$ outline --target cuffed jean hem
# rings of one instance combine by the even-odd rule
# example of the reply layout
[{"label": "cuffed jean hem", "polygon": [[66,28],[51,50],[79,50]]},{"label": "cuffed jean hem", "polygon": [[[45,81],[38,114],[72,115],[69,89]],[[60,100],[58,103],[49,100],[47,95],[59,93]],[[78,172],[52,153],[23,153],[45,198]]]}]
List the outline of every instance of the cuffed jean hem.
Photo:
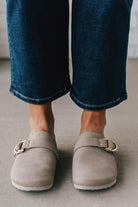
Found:
[{"label": "cuffed jean hem", "polygon": [[104,104],[97,105],[93,105],[87,104],[81,101],[71,92],[69,94],[74,103],[80,107],[81,108],[85,110],[94,111],[99,111],[108,109],[113,107],[119,104],[123,101],[127,99],[128,97],[127,92],[125,92],[116,99],[113,100]]},{"label": "cuffed jean hem", "polygon": [[70,91],[71,86],[69,86],[71,85],[67,86],[60,90],[50,96],[41,98],[34,98],[28,97],[19,92],[11,86],[10,85],[9,92],[18,98],[28,103],[32,104],[41,105],[49,103],[62,96],[66,94]]}]

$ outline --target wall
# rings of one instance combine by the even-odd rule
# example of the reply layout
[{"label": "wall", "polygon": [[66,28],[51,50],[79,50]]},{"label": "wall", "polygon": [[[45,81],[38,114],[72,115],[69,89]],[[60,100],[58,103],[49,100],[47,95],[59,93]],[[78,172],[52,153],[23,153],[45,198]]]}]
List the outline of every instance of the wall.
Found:
[{"label": "wall", "polygon": [[9,57],[8,41],[7,31],[6,18],[6,0],[0,0],[0,57]]},{"label": "wall", "polygon": [[135,57],[133,58],[137,57],[138,59],[138,0],[133,0],[132,11],[131,15],[130,30],[129,41],[128,56],[131,57]]},{"label": "wall", "polygon": [[[132,10],[131,17],[131,25],[129,37],[129,44],[128,53],[128,57],[138,58],[138,0],[133,0]],[[7,28],[6,21],[6,0],[0,0],[0,57],[9,57],[8,40],[6,26]],[[70,2],[70,18],[71,16],[71,1],[73,0],[69,0]],[[71,42],[71,33],[69,30],[69,39]],[[70,58],[71,56],[71,50],[70,52]],[[71,24],[69,27],[71,28]],[[71,23],[71,18],[70,21]]]}]

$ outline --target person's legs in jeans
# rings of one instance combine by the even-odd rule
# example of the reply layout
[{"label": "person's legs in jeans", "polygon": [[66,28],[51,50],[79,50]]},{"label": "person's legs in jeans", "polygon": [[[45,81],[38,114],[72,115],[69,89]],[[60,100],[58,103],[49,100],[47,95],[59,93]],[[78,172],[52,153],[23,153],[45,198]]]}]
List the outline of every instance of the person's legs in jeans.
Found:
[{"label": "person's legs in jeans", "polygon": [[71,88],[68,69],[68,14],[68,1],[63,0],[54,2],[41,0],[38,5],[37,0],[13,1],[7,0],[7,16],[9,44],[11,63],[11,81],[10,92],[20,99],[30,103],[30,118],[31,134],[36,130],[42,129],[53,131],[54,119],[51,107],[51,102],[71,90],[71,97],[75,103],[83,109],[82,120],[81,133],[88,130],[94,130],[102,133],[106,123],[105,116],[105,110],[118,104],[127,99],[126,86],[126,63],[131,5],[133,0],[112,0],[108,1],[100,0],[100,2],[96,0],[73,0],[72,9],[72,51],[73,73],[73,84]]}]

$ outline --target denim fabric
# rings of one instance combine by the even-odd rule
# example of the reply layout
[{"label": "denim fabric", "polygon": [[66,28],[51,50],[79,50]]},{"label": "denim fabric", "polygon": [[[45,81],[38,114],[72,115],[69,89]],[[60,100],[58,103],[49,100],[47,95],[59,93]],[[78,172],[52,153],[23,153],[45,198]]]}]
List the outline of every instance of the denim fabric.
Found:
[{"label": "denim fabric", "polygon": [[98,111],[113,107],[127,99],[126,82],[126,64],[129,32],[132,0],[73,0],[72,5],[71,33],[72,37],[71,42],[73,77],[71,84],[69,70],[69,39],[68,35],[69,21],[69,5],[68,0],[38,0],[6,0],[7,4],[7,18],[8,36],[10,56],[11,66],[11,84],[9,88],[9,92],[25,102],[35,104],[45,104],[54,100],[70,92],[71,99],[80,107],[85,110]]}]

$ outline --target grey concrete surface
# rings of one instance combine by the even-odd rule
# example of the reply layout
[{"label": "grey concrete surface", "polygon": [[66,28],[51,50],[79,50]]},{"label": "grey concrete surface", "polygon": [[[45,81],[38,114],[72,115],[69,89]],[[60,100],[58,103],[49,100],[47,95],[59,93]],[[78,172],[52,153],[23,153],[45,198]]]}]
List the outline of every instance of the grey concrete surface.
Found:
[{"label": "grey concrete surface", "polygon": [[72,183],[72,173],[71,169],[72,161],[72,151],[80,129],[80,120],[82,109],[75,105],[68,94],[60,98],[53,102],[53,109],[55,116],[55,128],[57,143],[60,154],[60,159],[56,169],[55,183],[52,189],[47,191],[31,193],[20,191],[12,187],[10,180],[10,171],[14,157],[13,156],[13,148],[18,142],[20,140],[27,138],[29,131],[28,119],[29,117],[29,105],[15,97],[9,93],[10,77],[10,62],[2,59],[0,62],[0,207],[25,207],[29,206],[38,207],[89,207],[118,207],[122,206],[129,207],[138,207],[138,60],[129,60],[127,63],[127,83],[128,99],[115,107],[107,110],[107,125],[105,129],[105,135],[110,138],[116,141],[119,146],[119,152],[117,153],[118,175],[118,181],[116,185],[108,190],[96,191],[83,191],[75,190]]}]

